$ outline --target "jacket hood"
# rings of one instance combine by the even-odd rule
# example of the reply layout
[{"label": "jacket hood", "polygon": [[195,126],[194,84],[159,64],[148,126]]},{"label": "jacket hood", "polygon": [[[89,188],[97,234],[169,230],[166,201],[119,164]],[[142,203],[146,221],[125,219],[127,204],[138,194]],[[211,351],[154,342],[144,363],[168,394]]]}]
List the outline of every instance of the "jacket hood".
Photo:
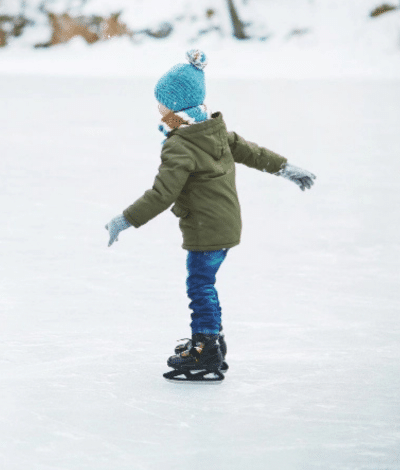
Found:
[{"label": "jacket hood", "polygon": [[191,126],[177,129],[171,132],[171,135],[177,135],[189,141],[213,157],[213,159],[217,161],[221,159],[228,144],[228,137],[225,123],[221,112],[216,112],[211,115],[211,119]]}]

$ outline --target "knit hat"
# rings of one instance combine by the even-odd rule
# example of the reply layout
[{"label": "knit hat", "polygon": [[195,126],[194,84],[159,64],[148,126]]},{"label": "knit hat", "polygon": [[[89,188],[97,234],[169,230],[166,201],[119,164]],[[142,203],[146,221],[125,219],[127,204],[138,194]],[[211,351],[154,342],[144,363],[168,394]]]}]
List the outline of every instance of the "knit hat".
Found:
[{"label": "knit hat", "polygon": [[186,52],[186,57],[190,64],[178,64],[173,67],[165,74],[161,78],[157,83],[155,87],[155,96],[158,102],[159,102],[172,111],[178,111],[203,104],[205,97],[205,79],[203,70],[207,63],[207,58],[204,53],[196,48]]}]

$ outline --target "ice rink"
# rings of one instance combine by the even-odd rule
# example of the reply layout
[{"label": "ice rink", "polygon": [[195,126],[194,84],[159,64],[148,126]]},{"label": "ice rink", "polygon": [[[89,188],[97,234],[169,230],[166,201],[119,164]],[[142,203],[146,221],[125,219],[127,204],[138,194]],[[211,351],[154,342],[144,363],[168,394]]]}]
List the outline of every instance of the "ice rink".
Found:
[{"label": "ice rink", "polygon": [[287,157],[289,162],[318,175],[313,190],[302,193],[297,186],[281,178],[237,165],[237,186],[243,217],[242,243],[230,251],[217,277],[228,350],[229,371],[222,385],[181,385],[168,383],[162,376],[177,340],[190,335],[188,302],[185,291],[185,257],[177,218],[168,210],[143,227],[122,232],[119,242],[109,248],[105,224],[149,189],[159,166],[162,134],[157,131],[159,117],[153,95],[154,80],[135,78],[74,78],[0,75],[0,196],[1,218],[0,257],[0,467],[4,470],[171,470],[180,468],[218,470],[399,470],[400,466],[400,275],[400,81],[351,80],[208,80],[206,104],[214,111],[221,111],[229,130]]}]

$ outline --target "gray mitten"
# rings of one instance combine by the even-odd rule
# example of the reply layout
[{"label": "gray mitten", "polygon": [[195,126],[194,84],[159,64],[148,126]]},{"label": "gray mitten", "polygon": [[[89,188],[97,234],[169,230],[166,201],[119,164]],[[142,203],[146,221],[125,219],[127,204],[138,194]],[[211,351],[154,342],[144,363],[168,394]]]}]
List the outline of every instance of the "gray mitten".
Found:
[{"label": "gray mitten", "polygon": [[114,241],[118,241],[118,236],[121,231],[131,227],[131,225],[125,217],[125,216],[121,214],[121,215],[117,216],[110,221],[105,227],[109,232],[110,236],[110,239],[108,244],[109,248],[113,243]]},{"label": "gray mitten", "polygon": [[293,182],[299,186],[303,192],[307,187],[309,190],[314,183],[316,176],[308,171],[294,166],[287,163],[284,167],[276,173],[277,176],[281,176]]}]

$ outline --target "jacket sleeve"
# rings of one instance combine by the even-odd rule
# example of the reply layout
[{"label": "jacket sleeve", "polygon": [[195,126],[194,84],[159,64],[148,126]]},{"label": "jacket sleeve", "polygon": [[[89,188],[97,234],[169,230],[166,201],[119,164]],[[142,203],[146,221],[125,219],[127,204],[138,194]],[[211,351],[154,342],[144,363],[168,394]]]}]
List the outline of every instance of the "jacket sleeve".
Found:
[{"label": "jacket sleeve", "polygon": [[278,172],[286,164],[287,159],[275,153],[252,142],[247,141],[234,132],[228,132],[228,143],[235,162],[244,164],[249,167],[273,174]]},{"label": "jacket sleeve", "polygon": [[147,190],[144,194],[131,205],[123,211],[124,216],[134,227],[138,228],[167,209],[177,198],[181,192],[191,172],[195,171],[195,162],[182,145],[175,139],[171,137],[166,142],[163,147],[161,157],[162,162],[156,175],[152,189]]}]

